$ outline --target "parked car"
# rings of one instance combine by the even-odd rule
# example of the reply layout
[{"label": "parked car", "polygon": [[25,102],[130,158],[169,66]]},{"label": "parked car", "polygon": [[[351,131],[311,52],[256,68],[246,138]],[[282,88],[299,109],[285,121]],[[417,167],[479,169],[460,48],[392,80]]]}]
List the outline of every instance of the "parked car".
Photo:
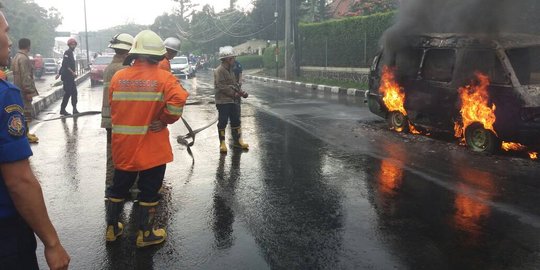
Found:
[{"label": "parked car", "polygon": [[46,74],[49,73],[54,73],[52,74],[58,73],[58,68],[59,70],[58,64],[57,64],[55,59],[53,58],[44,58],[43,63],[44,61],[44,71]]},{"label": "parked car", "polygon": [[170,62],[171,66],[171,72],[176,76],[181,77],[190,78],[194,75],[194,71],[192,67],[189,63],[188,58],[185,56],[178,56],[173,58]]},{"label": "parked car", "polygon": [[95,58],[90,66],[90,73],[91,85],[93,86],[100,82],[103,83],[103,73],[105,68],[112,62],[113,56],[111,55],[103,55],[96,58]]},{"label": "parked car", "polygon": [[[540,146],[540,36],[520,34],[502,34],[496,37],[468,34],[425,34],[407,37],[399,48],[392,51],[385,48],[375,57],[370,71],[369,90],[366,97],[370,111],[388,120],[390,126],[396,129],[405,128],[410,121],[413,125],[429,129],[453,132],[457,121],[463,118],[460,110],[463,103],[458,90],[478,79],[479,72],[489,78],[487,89],[489,104],[493,109],[496,118],[491,131],[478,122],[467,126],[464,133],[466,143],[470,149],[480,152],[494,152],[500,149],[502,141],[515,142],[536,148]],[[395,80],[402,89],[405,95],[404,107],[406,111],[406,116],[389,110],[382,99],[382,95],[379,90],[384,66],[391,67],[395,75]]]}]

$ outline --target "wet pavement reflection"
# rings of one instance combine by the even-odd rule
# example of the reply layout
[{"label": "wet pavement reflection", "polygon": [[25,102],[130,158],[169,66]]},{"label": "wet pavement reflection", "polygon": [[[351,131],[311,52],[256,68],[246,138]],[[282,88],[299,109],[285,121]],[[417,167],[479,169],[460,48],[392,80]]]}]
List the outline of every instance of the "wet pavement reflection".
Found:
[{"label": "wet pavement reflection", "polygon": [[[243,135],[251,150],[244,152],[231,149],[227,155],[219,155],[217,133],[215,125],[199,133],[193,151],[193,159],[188,155],[185,147],[176,143],[175,136],[187,134],[187,130],[180,123],[169,126],[175,159],[167,168],[158,218],[159,224],[167,228],[168,238],[163,245],[145,249],[135,249],[136,217],[133,201],[126,202],[122,219],[126,225],[125,234],[118,242],[107,245],[104,238],[105,218],[103,197],[107,175],[106,132],[100,128],[100,115],[37,124],[41,142],[33,147],[32,165],[42,184],[51,217],[73,259],[72,269],[540,269],[540,226],[539,167],[531,161],[502,156],[489,157],[474,154],[450,142],[393,133],[387,130],[384,121],[370,114],[361,98],[337,96],[286,86],[246,81],[244,88],[251,94],[242,107]],[[195,129],[211,121],[216,117],[211,73],[200,73],[196,78],[182,81],[191,95],[184,112],[185,118]],[[101,106],[101,87],[80,86],[81,110],[95,110]],[[53,107],[40,118],[57,114],[59,108]]]}]

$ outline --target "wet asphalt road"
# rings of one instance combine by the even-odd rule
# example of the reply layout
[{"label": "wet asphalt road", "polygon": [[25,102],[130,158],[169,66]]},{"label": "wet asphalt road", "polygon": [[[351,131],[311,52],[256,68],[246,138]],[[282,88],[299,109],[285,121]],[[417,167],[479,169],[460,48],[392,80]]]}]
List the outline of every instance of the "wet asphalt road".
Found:
[{"label": "wet asphalt road", "polygon": [[[251,95],[243,105],[242,122],[245,140],[251,145],[248,152],[229,151],[227,155],[219,155],[216,127],[212,127],[198,134],[193,151],[194,163],[184,147],[176,143],[175,138],[188,132],[180,122],[170,127],[175,159],[167,168],[159,222],[167,227],[169,237],[162,246],[137,250],[134,243],[136,231],[131,202],[126,203],[123,219],[127,226],[124,237],[112,245],[105,245],[104,193],[106,173],[105,132],[100,126],[100,115],[37,123],[31,128],[40,138],[40,143],[33,146],[32,165],[42,184],[51,217],[72,259],[72,269],[540,269],[540,183],[539,163],[525,158],[521,154],[488,156],[471,153],[452,140],[394,133],[388,130],[383,120],[369,113],[361,98],[339,97],[284,86],[248,81],[244,87]],[[199,104],[186,106],[183,114],[195,129],[216,118],[211,77],[203,73],[196,78],[183,82],[191,94],[190,101]],[[88,81],[79,86],[79,111],[100,110],[102,87],[89,87]],[[58,116],[58,103],[38,116],[42,119]],[[45,265],[42,255],[39,264]]]}]

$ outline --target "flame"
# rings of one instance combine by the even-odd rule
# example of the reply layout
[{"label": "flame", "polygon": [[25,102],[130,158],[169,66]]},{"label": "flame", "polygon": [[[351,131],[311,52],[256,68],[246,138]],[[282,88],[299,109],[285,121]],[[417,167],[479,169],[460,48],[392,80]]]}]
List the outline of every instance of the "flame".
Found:
[{"label": "flame", "polygon": [[495,111],[497,107],[493,104],[490,108],[489,104],[488,87],[490,83],[488,76],[476,71],[475,75],[478,81],[469,85],[460,88],[458,91],[461,103],[461,107],[460,111],[462,122],[456,122],[454,127],[455,137],[460,138],[464,137],[464,133],[466,128],[473,123],[477,122],[481,123],[486,130],[490,130],[496,134],[493,126],[496,120]]},{"label": "flame", "polygon": [[512,142],[502,142],[502,146],[501,146],[503,150],[508,152],[509,151],[522,151],[526,149],[527,148],[523,145],[518,143]]},{"label": "flame", "polygon": [[538,159],[538,153],[536,152],[530,152],[528,153],[531,159],[534,160]]},{"label": "flame", "polygon": [[391,68],[387,66],[384,66],[383,69],[379,91],[383,96],[383,101],[386,106],[390,112],[397,111],[401,113],[405,116],[407,116],[407,113],[404,107],[405,95],[403,90],[395,80],[394,68]]}]

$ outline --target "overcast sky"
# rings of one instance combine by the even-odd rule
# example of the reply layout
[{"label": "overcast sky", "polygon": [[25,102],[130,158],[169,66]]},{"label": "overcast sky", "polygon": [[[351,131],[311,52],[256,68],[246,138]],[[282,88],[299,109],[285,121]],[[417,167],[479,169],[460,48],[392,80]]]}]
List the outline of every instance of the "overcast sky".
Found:
[{"label": "overcast sky", "polygon": [[[171,13],[178,4],[172,0],[86,0],[88,30],[91,31],[103,29],[130,22],[140,24],[152,24],[155,18],[165,12]],[[57,31],[71,31],[73,32],[84,31],[84,0],[33,0],[38,4],[47,9],[53,6],[60,11],[64,19],[62,25],[58,27]],[[229,0],[193,0],[194,3],[198,3],[201,7],[206,4],[212,4],[217,12],[229,6]],[[241,8],[247,8],[251,0],[238,0],[236,5]]]}]

